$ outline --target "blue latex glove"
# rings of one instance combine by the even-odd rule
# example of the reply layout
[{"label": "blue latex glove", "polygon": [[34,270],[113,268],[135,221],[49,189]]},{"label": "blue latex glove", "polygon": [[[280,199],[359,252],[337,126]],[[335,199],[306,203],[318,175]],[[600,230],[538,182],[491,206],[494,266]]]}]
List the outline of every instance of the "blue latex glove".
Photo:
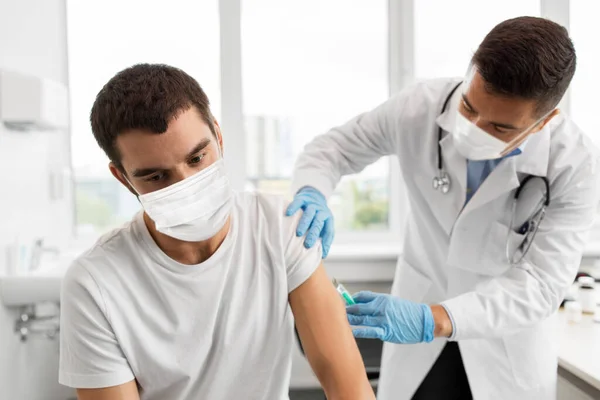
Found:
[{"label": "blue latex glove", "polygon": [[330,249],[334,236],[334,225],[333,216],[327,205],[327,201],[323,195],[317,190],[311,187],[303,187],[296,195],[293,201],[288,207],[286,213],[287,217],[293,215],[302,208],[303,214],[298,225],[296,233],[298,237],[302,237],[308,230],[304,243],[306,248],[310,248],[315,245],[318,239],[322,238],[322,257],[326,258]]},{"label": "blue latex glove", "polygon": [[434,335],[434,321],[431,309],[427,304],[416,303],[390,295],[370,292],[359,292],[353,298],[357,304],[346,307],[349,322],[352,326],[361,326],[353,329],[353,333],[356,338],[366,338],[379,339],[383,341],[401,344],[408,344],[433,341]]}]

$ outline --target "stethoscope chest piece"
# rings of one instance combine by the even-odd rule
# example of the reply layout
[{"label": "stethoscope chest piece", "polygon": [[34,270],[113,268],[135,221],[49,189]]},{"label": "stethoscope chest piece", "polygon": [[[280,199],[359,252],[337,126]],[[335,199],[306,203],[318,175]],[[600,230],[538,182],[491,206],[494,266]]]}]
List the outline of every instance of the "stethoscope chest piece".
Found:
[{"label": "stethoscope chest piece", "polygon": [[443,194],[447,194],[449,192],[450,188],[450,181],[449,177],[447,173],[442,171],[440,175],[441,176],[435,176],[433,179],[433,188],[436,190],[440,190]]},{"label": "stethoscope chest piece", "polygon": [[[443,165],[443,161],[441,145],[443,130],[441,126],[438,126],[437,149],[438,147],[437,156],[437,162],[438,176],[434,176],[433,181],[433,189],[438,190],[443,194],[447,194],[451,188],[450,179],[449,175],[445,171]],[[446,98],[442,107],[441,114],[444,113],[450,101],[452,96],[461,84],[462,83],[458,83],[451,91]]]}]

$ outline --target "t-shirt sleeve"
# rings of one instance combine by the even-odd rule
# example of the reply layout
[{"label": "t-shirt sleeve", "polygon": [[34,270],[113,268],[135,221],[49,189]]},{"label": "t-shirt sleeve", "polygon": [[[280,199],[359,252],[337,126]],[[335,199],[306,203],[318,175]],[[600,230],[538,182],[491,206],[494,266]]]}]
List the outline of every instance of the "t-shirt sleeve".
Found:
[{"label": "t-shirt sleeve", "polygon": [[117,386],[133,380],[134,376],[114,334],[108,319],[103,298],[99,287],[91,274],[83,265],[76,262],[69,270],[65,276],[63,283],[61,297],[61,321],[59,382],[63,385],[75,388],[99,388]]},{"label": "t-shirt sleeve", "polygon": [[322,246],[320,238],[317,242],[311,249],[306,249],[304,245],[305,237],[296,237],[296,229],[302,213],[298,212],[297,214],[291,217],[284,217],[283,225],[284,239],[284,254],[287,272],[288,289],[288,293],[290,293],[307,280],[312,275],[322,262]]}]

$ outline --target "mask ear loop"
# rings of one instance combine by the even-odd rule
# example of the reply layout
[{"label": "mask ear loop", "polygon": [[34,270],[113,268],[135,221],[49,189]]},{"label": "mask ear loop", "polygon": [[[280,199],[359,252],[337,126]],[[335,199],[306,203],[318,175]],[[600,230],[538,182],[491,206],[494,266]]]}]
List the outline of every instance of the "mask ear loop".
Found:
[{"label": "mask ear loop", "polygon": [[503,157],[515,150],[522,142],[522,139],[528,135],[531,131],[548,117],[554,110],[547,113],[540,118],[529,127],[519,134],[511,142],[512,144],[508,143],[506,149],[501,153],[501,157]]},{"label": "mask ear loop", "polygon": [[128,178],[127,178],[125,174],[122,174],[122,175],[124,179],[129,185],[130,189],[134,191],[138,198],[142,195],[135,189],[135,188]]},{"label": "mask ear loop", "polygon": [[525,130],[521,133],[514,139],[513,138],[512,144],[509,143],[506,148],[501,154],[501,157],[505,157],[508,153],[509,154],[517,148],[522,142],[522,138],[523,140],[536,125],[537,127],[537,123],[532,126],[532,127]]}]

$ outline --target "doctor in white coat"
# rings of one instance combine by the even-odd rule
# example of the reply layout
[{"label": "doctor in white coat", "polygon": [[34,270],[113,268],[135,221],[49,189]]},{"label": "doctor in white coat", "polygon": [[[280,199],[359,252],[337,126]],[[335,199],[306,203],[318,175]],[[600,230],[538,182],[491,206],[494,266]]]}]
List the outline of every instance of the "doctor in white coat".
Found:
[{"label": "doctor in white coat", "polygon": [[[385,400],[420,399],[551,399],[556,397],[557,345],[555,315],[579,266],[587,234],[596,216],[598,200],[598,152],[586,136],[556,108],[575,74],[576,52],[565,28],[542,18],[522,17],[500,23],[485,38],[473,57],[466,79],[441,79],[419,83],[402,91],[382,105],[312,140],[298,159],[293,184],[295,196],[287,214],[303,211],[297,234],[307,233],[306,247],[322,238],[325,257],[333,236],[333,220],[325,202],[343,175],[356,173],[383,156],[396,155],[402,170],[411,209],[406,228],[403,253],[397,265],[392,294],[360,293],[355,296],[358,304],[346,309],[356,337],[370,337],[385,340],[378,398]],[[513,209],[516,191],[523,188]],[[538,212],[546,202],[545,213]]]}]

